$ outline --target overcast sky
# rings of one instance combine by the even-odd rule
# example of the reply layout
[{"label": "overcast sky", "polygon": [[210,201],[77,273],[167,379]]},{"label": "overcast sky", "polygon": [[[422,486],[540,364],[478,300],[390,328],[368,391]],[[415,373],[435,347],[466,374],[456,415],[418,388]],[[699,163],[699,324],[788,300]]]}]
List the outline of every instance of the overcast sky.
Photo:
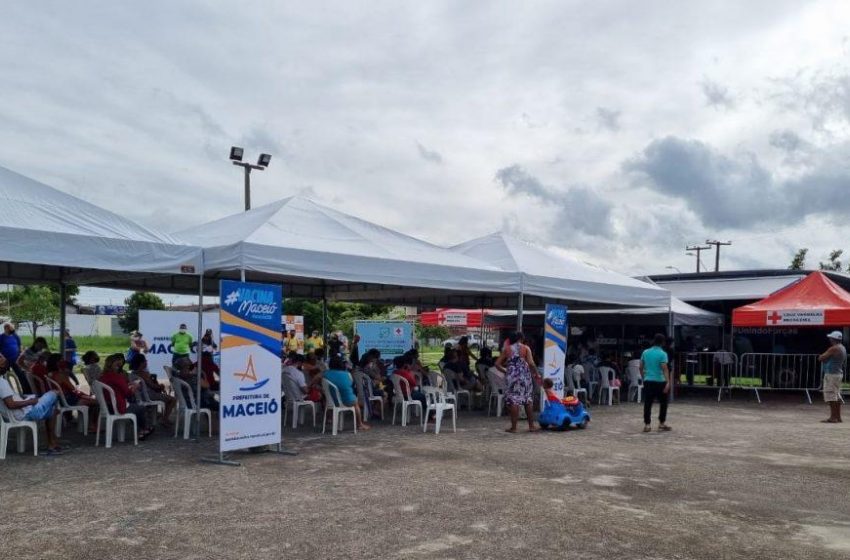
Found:
[{"label": "overcast sky", "polygon": [[735,242],[723,252],[723,268],[786,267],[796,247],[810,247],[810,266],[834,248],[850,248],[850,6],[848,1],[558,1],[546,2],[183,2],[6,2],[0,10],[0,164],[150,226],[172,231],[239,211],[242,206],[241,174],[226,160],[230,145],[242,145],[251,159],[263,151],[274,155],[269,169],[252,177],[254,206],[299,193],[336,208],[438,244],[452,244],[503,228],[525,239],[558,246],[582,258],[630,274],[662,272],[670,265],[689,271],[695,265],[683,247],[712,237]]}]

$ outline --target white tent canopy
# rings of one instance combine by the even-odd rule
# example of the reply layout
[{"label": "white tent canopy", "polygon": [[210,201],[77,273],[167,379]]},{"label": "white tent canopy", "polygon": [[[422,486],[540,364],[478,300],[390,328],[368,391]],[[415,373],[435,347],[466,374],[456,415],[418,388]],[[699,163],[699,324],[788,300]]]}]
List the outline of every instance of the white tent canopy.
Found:
[{"label": "white tent canopy", "polygon": [[[457,254],[445,249],[323,206],[303,197],[293,196],[246,212],[233,215],[177,233],[177,237],[187,243],[204,247],[205,269],[208,275],[231,276],[243,268],[250,279],[284,282],[288,296],[323,297],[351,301],[378,301],[404,303],[451,301],[473,294],[508,297],[519,289],[516,275],[501,270],[491,264]],[[469,299],[473,306],[479,302]]]},{"label": "white tent canopy", "polygon": [[0,280],[14,283],[39,282],[43,283],[82,282],[95,271],[125,274],[129,277],[140,274],[194,275],[192,282],[196,285],[202,262],[202,252],[200,248],[182,244],[170,236],[153,230],[0,166],[0,236],[3,240],[0,250]]},{"label": "white tent canopy", "polygon": [[552,300],[603,304],[618,306],[663,307],[666,311],[670,305],[670,294],[667,290],[615,272],[582,262],[558,252],[515,239],[504,233],[495,233],[452,247],[454,252],[499,266],[504,270],[520,274],[522,293]]},{"label": "white tent canopy", "polygon": [[[593,309],[569,310],[570,317],[578,317],[581,324],[607,325],[620,324],[668,325],[670,314],[666,307],[653,307],[649,308]],[[723,315],[695,307],[674,297],[672,301],[672,318],[674,326],[723,326]],[[516,310],[495,310],[486,312],[488,317],[516,317]],[[543,313],[537,310],[524,313],[529,316],[533,316]]]}]

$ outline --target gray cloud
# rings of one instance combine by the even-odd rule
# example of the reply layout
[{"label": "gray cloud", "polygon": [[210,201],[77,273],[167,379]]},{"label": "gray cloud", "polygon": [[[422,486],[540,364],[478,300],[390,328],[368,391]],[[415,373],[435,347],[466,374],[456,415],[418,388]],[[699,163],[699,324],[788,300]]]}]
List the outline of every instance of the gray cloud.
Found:
[{"label": "gray cloud", "polygon": [[784,155],[783,160],[785,164],[792,165],[797,165],[811,162],[811,157],[814,147],[793,130],[786,129],[772,131],[769,137],[769,142],[771,146],[781,151]]},{"label": "gray cloud", "polygon": [[417,141],[416,144],[418,153],[421,158],[431,163],[438,164],[443,164],[443,159],[442,155],[438,152],[434,150],[430,150]]},{"label": "gray cloud", "polygon": [[556,209],[556,223],[558,229],[565,228],[581,231],[591,235],[604,236],[610,235],[613,231],[611,217],[612,205],[590,189],[583,187],[573,187],[563,192],[545,185],[519,165],[515,164],[497,171],[495,178],[505,189],[508,194],[524,194],[534,197]]},{"label": "gray cloud", "polygon": [[621,115],[621,111],[613,110],[602,107],[597,107],[595,114],[598,125],[601,129],[603,129],[614,132],[619,131],[621,127],[619,121]]},{"label": "gray cloud", "polygon": [[789,77],[771,80],[773,88],[768,98],[778,102],[783,109],[798,111],[810,118],[813,129],[820,131],[828,130],[832,124],[847,126],[850,121],[850,73],[845,69],[826,73],[819,71],[804,71],[798,72]]},{"label": "gray cloud", "polygon": [[716,108],[729,109],[735,107],[735,100],[728,88],[707,78],[700,82],[700,86],[705,99],[706,105]]},{"label": "gray cloud", "polygon": [[788,180],[777,179],[762,165],[755,154],[745,153],[733,158],[723,154],[703,142],[669,136],[650,143],[639,156],[623,164],[626,171],[638,173],[644,180],[644,184],[656,192],[685,201],[693,212],[708,226],[716,228],[732,228],[747,229],[759,224],[767,224],[788,226],[800,223],[806,216],[816,214],[839,214],[850,209],[850,199],[844,194],[850,182],[850,168],[825,161],[815,168],[800,176]]}]

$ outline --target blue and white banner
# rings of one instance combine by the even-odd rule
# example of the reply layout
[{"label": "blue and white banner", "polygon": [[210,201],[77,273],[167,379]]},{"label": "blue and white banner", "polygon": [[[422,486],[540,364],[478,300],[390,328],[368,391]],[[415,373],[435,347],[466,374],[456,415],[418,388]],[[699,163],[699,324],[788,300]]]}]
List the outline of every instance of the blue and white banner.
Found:
[{"label": "blue and white banner", "polygon": [[282,297],[280,285],[275,285],[222,281],[220,285],[221,302],[220,317],[221,340],[220,417],[220,448],[222,452],[238,449],[281,443],[281,352],[282,348],[281,323]]},{"label": "blue and white banner", "polygon": [[545,311],[544,368],[544,377],[552,379],[554,385],[553,390],[560,397],[564,396],[565,379],[564,374],[567,349],[567,307],[562,305],[546,304]]},{"label": "blue and white banner", "polygon": [[355,333],[360,336],[359,348],[361,356],[367,351],[374,348],[380,351],[382,360],[391,360],[413,348],[414,344],[414,327],[412,323],[401,321],[380,322],[376,321],[355,321]]}]

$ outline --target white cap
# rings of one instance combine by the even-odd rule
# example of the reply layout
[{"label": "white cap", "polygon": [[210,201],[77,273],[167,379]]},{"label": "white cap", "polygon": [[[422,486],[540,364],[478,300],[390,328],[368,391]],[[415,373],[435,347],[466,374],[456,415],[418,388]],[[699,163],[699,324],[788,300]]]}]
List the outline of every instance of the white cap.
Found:
[{"label": "white cap", "polygon": [[843,337],[842,332],[838,331],[833,331],[827,335],[827,338],[832,339],[838,341],[842,341]]}]

